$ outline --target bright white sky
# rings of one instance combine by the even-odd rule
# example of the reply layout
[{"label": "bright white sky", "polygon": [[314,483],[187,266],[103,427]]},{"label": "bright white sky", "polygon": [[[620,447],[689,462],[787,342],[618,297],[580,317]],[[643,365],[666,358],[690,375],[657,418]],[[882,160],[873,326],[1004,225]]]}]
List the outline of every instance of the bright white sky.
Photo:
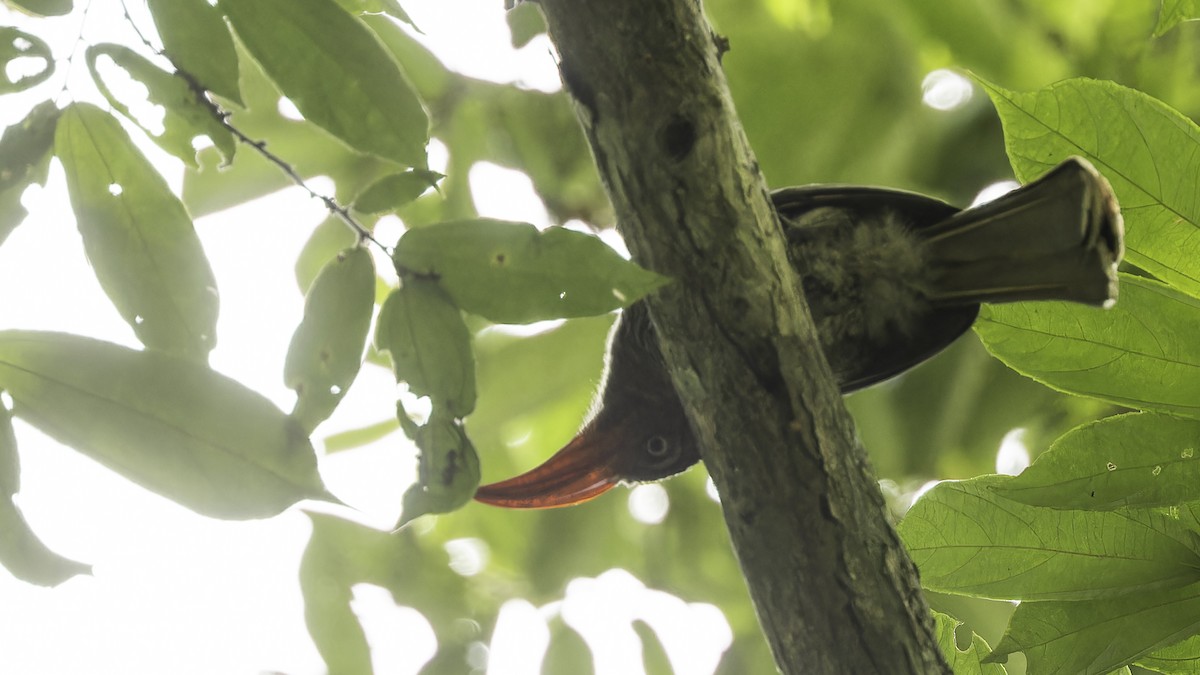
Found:
[{"label": "bright white sky", "polygon": [[[78,577],[54,589],[35,588],[0,571],[0,670],[26,675],[107,674],[237,675],[271,671],[297,675],[315,675],[325,670],[304,626],[297,567],[308,535],[307,520],[295,510],[266,521],[230,522],[204,518],[141,489],[17,420],[22,466],[20,505],[37,534],[57,553],[94,565],[94,576]],[[317,203],[292,188],[195,223],[222,292],[218,343],[211,364],[290,410],[293,395],[282,384],[283,353],[303,309],[291,268],[309,231],[326,216]],[[597,674],[640,674],[640,646],[629,622],[638,617],[657,627],[678,673],[711,673],[730,638],[725,618],[711,605],[688,604],[665,593],[649,590],[629,574],[615,569],[598,578],[573,581],[564,602],[540,609],[518,601],[505,606],[486,670],[489,675],[537,673],[548,637],[543,616],[559,611],[594,645],[609,645]],[[65,330],[136,346],[131,332],[101,292],[87,265],[68,204],[61,171],[55,163],[47,189],[30,189],[23,201],[32,214],[0,248],[0,328]],[[454,68],[474,76],[550,90],[559,85],[548,41],[538,40],[519,52],[509,47],[501,0],[406,0],[402,3],[426,34],[424,39]],[[321,472],[330,488],[379,528],[393,524],[413,459],[397,434],[385,442],[322,460]],[[377,674],[415,673],[433,652],[433,634],[418,613],[397,607],[386,590],[365,586],[357,590],[355,606],[374,645]],[[543,222],[546,216],[523,175],[482,165],[471,172],[477,203],[483,215]],[[393,414],[394,382],[382,369],[365,368],[336,415],[317,434],[374,423]],[[34,22],[0,8],[0,24],[23,26],[45,38],[53,27],[55,55],[66,57],[79,29],[79,16]],[[119,15],[113,2],[95,2],[85,33],[89,42],[132,41],[127,27],[105,23]],[[0,127],[11,124],[49,90],[39,87],[37,96],[8,95],[0,106]],[[662,489],[652,486],[631,492],[631,503],[664,513]],[[92,93],[80,53],[71,74],[71,92],[104,105]],[[142,145],[178,190],[180,165],[148,143]],[[479,549],[464,542],[454,556],[469,565]],[[128,0],[137,18],[145,15],[140,1]],[[331,185],[318,179],[312,186],[327,194]]]}]

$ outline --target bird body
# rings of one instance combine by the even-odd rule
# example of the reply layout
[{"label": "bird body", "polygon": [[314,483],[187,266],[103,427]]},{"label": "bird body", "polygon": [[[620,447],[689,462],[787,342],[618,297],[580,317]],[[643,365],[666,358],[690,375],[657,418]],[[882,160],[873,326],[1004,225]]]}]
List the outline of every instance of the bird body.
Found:
[{"label": "bird body", "polygon": [[[799,275],[826,357],[843,393],[896,376],[944,349],[972,325],[981,302],[1064,300],[1104,307],[1116,301],[1116,266],[1123,253],[1123,230],[1117,203],[1106,181],[1084,160],[1072,157],[1038,180],[980,207],[961,210],[935,199],[909,192],[854,186],[811,186],[776,190],[771,196],[787,238],[789,258]],[[700,460],[696,443],[662,357],[653,326],[643,301],[626,308],[610,339],[608,364],[596,412],[571,442],[540,467],[518,477],[480,488],[475,499],[494,505],[521,508],[564,506],[593,498],[620,482],[657,480],[680,472]]]}]

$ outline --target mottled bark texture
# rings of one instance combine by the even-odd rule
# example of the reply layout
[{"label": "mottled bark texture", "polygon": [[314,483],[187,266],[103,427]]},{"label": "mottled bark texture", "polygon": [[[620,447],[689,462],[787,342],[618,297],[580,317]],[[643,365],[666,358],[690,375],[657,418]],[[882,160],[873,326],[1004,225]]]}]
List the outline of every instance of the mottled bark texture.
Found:
[{"label": "mottled bark texture", "polygon": [[734,547],[776,661],[783,673],[949,673],[938,651],[916,572],[886,516],[884,502],[821,351],[759,169],[738,121],[720,64],[723,40],[713,32],[696,0],[541,0],[560,59],[560,69],[618,216],[619,227],[639,263],[677,280],[649,301],[673,377],[699,439],[702,455],[717,486]]}]

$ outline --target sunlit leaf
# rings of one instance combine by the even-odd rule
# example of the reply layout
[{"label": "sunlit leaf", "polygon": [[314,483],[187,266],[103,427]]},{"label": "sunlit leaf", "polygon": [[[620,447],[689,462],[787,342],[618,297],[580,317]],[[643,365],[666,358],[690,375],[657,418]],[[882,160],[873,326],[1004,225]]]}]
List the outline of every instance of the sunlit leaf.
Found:
[{"label": "sunlit leaf", "polygon": [[1200,19],[1200,0],[1162,0],[1158,22],[1154,30],[1154,37],[1161,36],[1177,25],[1185,21],[1192,21]]},{"label": "sunlit leaf", "polygon": [[415,439],[419,450],[418,465],[418,481],[405,492],[403,499],[403,511],[397,527],[402,527],[421,515],[450,512],[459,508],[470,501],[479,485],[480,469],[477,453],[458,421],[443,413],[436,406],[429,420],[418,432]]},{"label": "sunlit leaf", "polygon": [[79,574],[91,574],[91,567],[60,555],[49,549],[30,528],[22,513],[9,497],[0,498],[0,564],[14,576],[30,583],[45,586],[55,586]]},{"label": "sunlit leaf", "polygon": [[55,439],[83,453],[133,481],[202,514],[220,518],[260,518],[274,515],[303,498],[330,498],[317,474],[315,454],[301,427],[262,396],[196,362],[149,350],[140,352],[96,340],[59,333],[8,331],[0,333],[0,386],[13,397],[15,414]]},{"label": "sunlit leaf", "polygon": [[974,327],[989,351],[1013,369],[1061,391],[1095,397],[1130,407],[1200,418],[1200,341],[1195,340],[1200,321],[1200,301],[1152,280],[1122,274],[1120,278],[1121,300],[1108,312],[1064,303],[1028,303],[984,306]]},{"label": "sunlit leaf", "polygon": [[1165,587],[1180,587],[1200,580],[1200,537],[1172,520],[1151,512],[1069,511],[1028,506],[1000,496],[995,488],[1005,483],[1000,477],[986,477],[967,481],[941,483],[920,498],[901,523],[899,530],[921,573],[922,586],[937,591],[997,599],[1045,600],[1098,598]]},{"label": "sunlit leaf", "polygon": [[1129,260],[1167,283],[1195,297],[1200,297],[1200,199],[1196,198],[1195,177],[1200,175],[1200,127],[1176,110],[1142,92],[1104,81],[1073,78],[1030,93],[1012,92],[981,80],[1004,124],[1006,146],[1017,178],[1029,182],[1072,154],[1087,157],[1110,182],[1120,202],[1127,231],[1126,247]]},{"label": "sunlit leaf", "polygon": [[666,278],[643,269],[624,259],[596,237],[558,227],[539,232],[533,225],[485,219],[446,223],[405,232],[395,248],[394,259],[402,275],[411,274],[437,279],[460,308],[500,323],[526,323],[545,319],[602,314],[627,305],[666,282]]},{"label": "sunlit leaf", "polygon": [[1177,644],[1160,649],[1137,661],[1136,665],[1143,668],[1168,675],[1200,675],[1200,636],[1194,636]]},{"label": "sunlit leaf", "polygon": [[461,418],[469,414],[474,408],[476,398],[474,360],[471,348],[471,337],[459,310],[435,283],[419,280],[410,280],[388,297],[381,309],[376,329],[375,342],[377,348],[390,354],[397,380],[406,382],[413,393],[419,396],[429,396],[437,406],[445,405],[453,416]]},{"label": "sunlit leaf", "polygon": [[[44,81],[53,74],[55,67],[53,55],[48,44],[38,37],[10,26],[0,26],[0,94],[16,92],[31,88]],[[43,67],[35,73],[24,75],[14,79],[12,67],[19,60],[32,60],[41,61]]]},{"label": "sunlit leaf", "polygon": [[385,176],[369,186],[355,199],[353,206],[356,210],[366,213],[379,213],[393,210],[416,199],[431,188],[436,187],[437,181],[445,176],[437,172],[420,169],[415,169],[406,172]]},{"label": "sunlit leaf", "polygon": [[117,121],[105,112],[88,104],[75,104],[65,110],[56,129],[55,150],[65,170],[68,190],[90,263],[109,298],[145,346],[203,360],[214,345],[218,302],[215,280],[187,212],[161,176],[132,143]]},{"label": "sunlit leaf", "polygon": [[340,5],[348,12],[359,15],[366,14],[386,14],[410,26],[419,33],[421,32],[397,0],[337,0]]},{"label": "sunlit leaf", "polygon": [[0,139],[0,244],[23,221],[28,212],[22,205],[20,200],[27,187],[34,183],[45,185],[59,112],[53,101],[44,101],[34,107],[22,121],[5,129]]},{"label": "sunlit leaf", "polygon": [[1113,509],[1121,507],[1166,507],[1200,499],[1200,459],[1197,452],[1200,441],[1200,422],[1161,414],[1142,413],[1116,416],[1077,428],[1059,439],[1028,468],[1018,476],[995,487],[999,495],[1031,505],[1070,509]]},{"label": "sunlit leaf", "polygon": [[384,438],[398,430],[400,425],[396,417],[390,417],[384,420],[367,426],[334,433],[324,438],[323,445],[327,454],[339,452],[360,447]]},{"label": "sunlit leaf", "polygon": [[944,657],[956,675],[1003,675],[1006,671],[1002,665],[993,663],[982,663],[983,658],[991,651],[984,639],[972,632],[969,648],[961,651],[957,645],[956,633],[963,624],[951,616],[938,612],[933,612],[939,646]]},{"label": "sunlit leaf", "polygon": [[4,0],[8,4],[18,8],[30,14],[41,16],[61,16],[70,13],[73,7],[73,0]]},{"label": "sunlit leaf", "polygon": [[344,396],[356,377],[360,368],[374,306],[375,268],[369,253],[365,248],[351,248],[339,254],[325,266],[307,293],[303,320],[292,337],[285,364],[284,375],[286,385],[297,392],[298,398],[291,415],[309,432],[329,416]]},{"label": "sunlit leaf", "polygon": [[231,101],[242,104],[238,80],[238,57],[232,38],[219,10],[205,0],[148,0],[148,6],[163,43],[165,54],[177,68],[187,73],[204,88]]},{"label": "sunlit leaf", "polygon": [[371,31],[332,0],[221,0],[218,5],[226,14],[244,45],[307,120],[321,127],[360,152],[371,154],[408,166],[425,167],[425,146],[428,140],[428,120],[422,104],[398,65]]},{"label": "sunlit leaf", "polygon": [[[198,94],[190,88],[186,81],[159,68],[142,56],[125,46],[113,44],[90,46],[86,51],[87,64],[96,85],[112,106],[140,127],[162,148],[191,166],[198,167],[194,139],[199,136],[208,136],[220,151],[226,163],[232,162],[236,147],[232,133],[221,124],[207,104],[197,100]],[[164,111],[161,134],[151,127],[113,94],[98,69],[98,59],[108,57],[116,66],[147,87],[149,103],[161,105]]]},{"label": "sunlit leaf", "polygon": [[324,220],[315,228],[298,256],[294,269],[298,286],[303,293],[307,293],[311,285],[325,265],[339,252],[354,245],[358,237],[338,217],[330,216]]},{"label": "sunlit leaf", "polygon": [[1021,603],[1013,614],[1007,631],[987,661],[1003,661],[1007,655],[1017,651],[1024,652],[1030,673],[1106,673],[1192,635],[1200,629],[1200,583],[1182,588],[1133,593],[1113,598],[1079,602],[1043,602]]}]

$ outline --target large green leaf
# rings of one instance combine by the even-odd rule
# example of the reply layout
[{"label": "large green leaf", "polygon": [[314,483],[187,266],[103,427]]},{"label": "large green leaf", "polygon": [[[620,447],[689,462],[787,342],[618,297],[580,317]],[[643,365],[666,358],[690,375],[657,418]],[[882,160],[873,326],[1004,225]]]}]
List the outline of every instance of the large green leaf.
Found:
[{"label": "large green leaf", "polygon": [[991,663],[983,663],[983,659],[990,651],[989,645],[981,637],[972,632],[969,647],[964,650],[958,649],[956,633],[963,624],[950,616],[939,612],[933,612],[939,646],[944,657],[956,675],[1002,675],[1006,672],[1002,665]]},{"label": "large green leaf", "polygon": [[[160,69],[144,57],[125,46],[113,44],[102,44],[89,47],[86,51],[87,64],[96,85],[112,106],[136,124],[161,147],[190,166],[197,167],[196,150],[193,144],[195,138],[202,135],[209,137],[221,153],[226,164],[232,161],[236,148],[232,133],[223,126],[207,103],[196,99],[200,94],[192,89],[185,80]],[[146,86],[149,103],[163,106],[164,114],[161,133],[152,130],[126,105],[114,95],[105,82],[97,66],[100,57],[107,57],[118,67],[126,71],[131,78]]]},{"label": "large green leaf", "polygon": [[74,104],[63,112],[56,131],[55,150],[65,170],[71,200],[87,254],[102,287],[145,346],[203,360],[214,345],[218,300],[215,281],[188,213],[162,177],[140,153],[115,118],[90,104]]},{"label": "large green leaf", "polygon": [[1021,603],[1013,614],[1007,631],[987,661],[1002,661],[1007,655],[1017,651],[1024,651],[1030,673],[1078,673],[1102,675],[1200,631],[1200,583],[1181,588],[1135,593],[1113,598],[1079,602],[1043,602]]},{"label": "large green leaf", "polygon": [[[12,93],[28,89],[44,81],[53,74],[55,67],[53,56],[48,44],[38,37],[10,26],[0,26],[0,94]],[[40,60],[43,66],[38,72],[13,79],[9,69],[10,64],[20,59]]]},{"label": "large green leaf", "polygon": [[499,323],[524,323],[553,318],[599,315],[627,305],[665,283],[667,279],[625,260],[596,237],[555,226],[542,232],[529,224],[482,219],[446,223],[407,231],[397,244],[393,258],[402,276],[414,275],[436,279],[461,308]]},{"label": "large green leaf", "polygon": [[1193,636],[1187,640],[1154,652],[1136,662],[1142,668],[1169,675],[1200,675],[1200,636]]},{"label": "large green leaf", "polygon": [[1031,93],[1012,92],[987,82],[980,82],[991,97],[1003,122],[1009,156],[1018,178],[1029,182],[1070,155],[1084,155],[1108,178],[1120,202],[1127,229],[1128,259],[1172,286],[1200,298],[1200,257],[1195,254],[1200,241],[1200,203],[1196,190],[1196,177],[1200,175],[1200,127],[1176,110],[1142,92],[1109,82],[1074,78]]},{"label": "large green leaf", "polygon": [[4,241],[14,228],[22,222],[27,213],[20,200],[26,188],[34,183],[45,185],[59,112],[54,103],[48,100],[36,105],[22,121],[5,129],[0,139],[0,244]]},{"label": "large green leaf", "polygon": [[259,518],[274,515],[303,498],[330,498],[317,474],[315,453],[300,426],[260,395],[194,361],[154,351],[138,351],[86,338],[58,333],[0,331],[0,386],[13,397],[15,413],[53,438],[85,454],[139,484],[202,514],[222,518]]},{"label": "large green leaf", "polygon": [[238,80],[238,56],[228,28],[219,10],[205,0],[148,0],[148,6],[163,43],[165,54],[177,69],[185,72],[204,88],[231,101],[242,104]]},{"label": "large green leaf", "polygon": [[288,351],[284,373],[285,383],[299,395],[292,416],[309,432],[329,416],[341,400],[359,372],[374,306],[375,274],[370,252],[363,248],[351,248],[339,254],[325,266],[308,291],[305,303],[304,318],[294,334]]},{"label": "large green leaf", "polygon": [[1200,418],[1200,301],[1155,281],[1123,274],[1120,278],[1121,298],[1114,308],[1104,311],[1063,303],[1029,303],[984,306],[974,327],[990,352],[1017,371],[1059,390],[1098,398],[1131,407]]},{"label": "large green leaf", "polygon": [[428,119],[420,101],[397,63],[369,29],[332,0],[221,0],[218,5],[226,14],[246,48],[306,119],[321,127],[361,153],[372,154],[407,166],[425,167],[425,146],[428,140]]},{"label": "large green leaf", "polygon": [[475,365],[471,347],[471,336],[459,310],[435,283],[415,279],[406,281],[402,288],[392,292],[383,304],[377,324],[375,342],[377,349],[390,355],[397,380],[406,382],[411,392],[418,396],[430,396],[435,406],[446,406],[453,417],[464,418],[474,409],[476,397],[475,380]]},{"label": "large green leaf", "polygon": [[1196,452],[1200,431],[1200,422],[1151,412],[1116,416],[1079,427],[1059,439],[1029,467],[1017,477],[994,488],[1002,495],[1029,505],[1068,509],[1113,509],[1123,507],[1165,507],[1200,500],[1200,459]]},{"label": "large green leaf", "polygon": [[1200,537],[1174,521],[1150,512],[1067,511],[1029,506],[1003,498],[995,489],[1005,482],[996,476],[965,481],[941,483],[918,500],[900,525],[900,533],[920,570],[923,586],[936,591],[1000,599],[1041,600],[1077,600],[1104,597],[1165,587],[1180,587],[1200,580]]},{"label": "large green leaf", "polygon": [[1192,21],[1200,19],[1200,0],[1162,0],[1162,4],[1158,22],[1154,30],[1154,37],[1161,36],[1177,25],[1185,21]]}]

